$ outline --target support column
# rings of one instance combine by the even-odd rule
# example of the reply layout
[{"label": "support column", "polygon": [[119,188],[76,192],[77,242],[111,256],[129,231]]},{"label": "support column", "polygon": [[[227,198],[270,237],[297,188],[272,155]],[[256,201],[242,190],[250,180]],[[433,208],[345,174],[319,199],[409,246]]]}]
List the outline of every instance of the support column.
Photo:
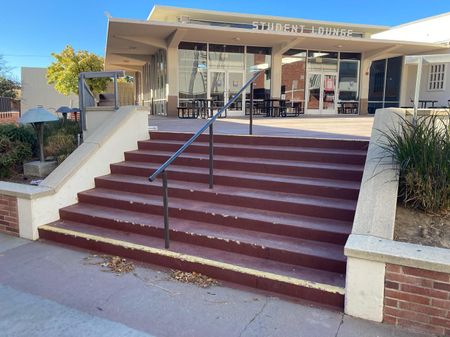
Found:
[{"label": "support column", "polygon": [[368,99],[369,85],[370,73],[371,59],[368,59],[363,53],[361,62],[360,85],[360,100],[359,111],[361,115],[365,115],[368,114]]},{"label": "support column", "polygon": [[178,96],[178,47],[171,47],[167,49],[167,65],[166,63],[167,71],[167,115],[173,117],[177,116]]},{"label": "support column", "polygon": [[281,96],[282,71],[282,53],[278,52],[272,52],[271,59],[271,82],[270,86],[271,92],[271,98],[278,98],[278,100]]}]

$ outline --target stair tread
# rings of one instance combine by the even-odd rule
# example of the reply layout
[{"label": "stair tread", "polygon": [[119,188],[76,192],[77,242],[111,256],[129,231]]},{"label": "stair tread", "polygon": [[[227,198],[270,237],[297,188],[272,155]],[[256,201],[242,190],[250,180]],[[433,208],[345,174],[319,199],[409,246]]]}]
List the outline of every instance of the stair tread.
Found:
[{"label": "stair tread", "polygon": [[[187,233],[191,235],[199,235],[228,241],[232,241],[243,244],[244,243],[265,248],[271,248],[294,252],[301,254],[325,258],[331,260],[345,262],[345,258],[342,245],[309,240],[287,236],[254,231],[238,228],[196,221],[182,219],[170,217],[170,229],[174,231]],[[116,209],[84,203],[66,207],[65,211],[92,215],[92,216],[110,219],[119,222],[123,222],[134,223],[138,225],[150,226],[162,229],[164,220],[163,216]]]},{"label": "stair tread", "polygon": [[[338,163],[328,163],[308,161],[275,159],[252,157],[245,157],[245,163],[268,165],[287,166],[293,166],[299,168],[310,168],[344,170],[358,172],[362,172],[363,168],[363,165],[359,165]],[[138,150],[133,151],[128,151],[127,153],[143,154],[144,155],[163,156],[168,158],[175,153],[168,151]],[[204,154],[188,152],[184,152],[178,158],[187,158],[203,160],[207,163],[209,160],[209,154]],[[213,156],[215,161],[219,161],[241,162],[243,158],[238,156],[218,155],[217,154]],[[172,164],[176,166],[176,163]]]},{"label": "stair tread", "polygon": [[[338,154],[342,154],[357,155],[366,156],[367,151],[352,149],[343,149],[312,147],[307,146],[303,147],[296,146],[274,145],[273,146],[267,145],[258,145],[258,150],[267,150],[269,151],[274,150],[278,151],[281,150],[285,152],[308,153]],[[244,149],[253,149],[255,146],[245,144],[241,144],[225,143],[214,141],[214,148],[218,148],[223,147],[223,148]],[[151,139],[140,142],[145,143],[168,144],[179,145],[181,146],[186,142],[173,140],[168,140]],[[210,144],[206,141],[197,140],[191,145],[196,146],[200,146],[208,148]]]},{"label": "stair tread", "polygon": [[[171,244],[170,251],[185,254],[196,256],[220,262],[227,263],[239,266],[290,277],[302,280],[335,286],[344,288],[345,278],[343,274],[321,270],[275,261],[268,260],[264,258],[255,257],[221,250],[207,247],[200,246],[171,240]],[[47,226],[66,229],[78,232],[127,242],[162,249],[164,244],[163,239],[154,237],[94,226],[76,222],[66,221],[59,221]]]},{"label": "stair tread", "polygon": [[[193,210],[198,210],[205,213],[216,214],[220,214],[224,217],[236,217],[266,222],[276,224],[286,224],[294,226],[305,226],[305,224],[312,224],[316,225],[321,224],[328,227],[351,227],[351,222],[332,219],[311,217],[286,213],[265,210],[255,209],[239,206],[224,205],[211,203],[200,201],[195,201],[176,198],[170,198],[169,207],[173,208]],[[162,206],[162,196],[143,194],[122,191],[119,195],[117,191],[103,188],[96,188],[79,193],[82,195],[99,196],[104,198],[121,200],[132,203],[136,202],[151,205]]]},{"label": "stair tread", "polygon": [[[177,180],[170,180],[169,188],[179,188],[187,190],[191,192],[198,191],[210,193],[213,198],[215,194],[220,194],[252,198],[256,198],[303,204],[315,205],[319,203],[323,206],[352,210],[356,210],[356,200],[353,200],[325,197],[301,194],[297,193],[279,192],[256,189],[250,188],[230,186],[216,184],[212,190],[206,183],[200,183]],[[118,174],[110,174],[110,175],[99,177],[98,179],[110,180],[118,182],[127,182],[145,185],[151,184],[162,185],[160,178],[153,182],[149,182],[147,177]]]},{"label": "stair tread", "polygon": [[[323,178],[315,178],[287,175],[280,175],[269,173],[252,172],[250,177],[248,171],[244,171],[220,169],[214,168],[214,175],[221,175],[229,177],[244,178],[253,178],[268,181],[291,183],[304,183],[321,186],[326,185],[336,187],[359,189],[360,185],[359,181],[340,180]],[[209,174],[209,167],[201,167],[178,165],[174,163],[167,168],[167,171],[171,171],[194,173]],[[159,168],[161,164],[154,163],[130,161],[124,161],[118,163],[112,164],[118,166],[124,166],[149,169],[149,175],[155,170]]]}]

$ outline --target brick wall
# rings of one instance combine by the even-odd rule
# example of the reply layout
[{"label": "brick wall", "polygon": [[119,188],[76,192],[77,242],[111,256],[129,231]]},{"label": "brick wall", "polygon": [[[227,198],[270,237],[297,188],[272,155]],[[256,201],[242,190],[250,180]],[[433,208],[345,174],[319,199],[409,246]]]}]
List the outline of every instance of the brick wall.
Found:
[{"label": "brick wall", "polygon": [[384,310],[384,321],[383,322],[433,333],[439,335],[450,336],[450,274],[390,264],[386,265],[385,287]]},{"label": "brick wall", "polygon": [[0,112],[0,124],[6,124],[13,123],[17,123],[19,118],[19,112],[12,111],[14,112]]},{"label": "brick wall", "polygon": [[0,194],[0,232],[14,235],[18,236],[19,234],[18,212],[17,205],[17,198]]}]

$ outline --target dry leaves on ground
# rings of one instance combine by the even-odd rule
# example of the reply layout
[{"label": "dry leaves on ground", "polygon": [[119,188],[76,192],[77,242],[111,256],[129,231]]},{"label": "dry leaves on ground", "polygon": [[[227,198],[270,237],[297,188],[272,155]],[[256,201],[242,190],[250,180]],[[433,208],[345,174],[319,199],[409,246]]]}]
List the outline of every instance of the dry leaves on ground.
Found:
[{"label": "dry leaves on ground", "polygon": [[219,285],[218,281],[205,275],[195,272],[185,272],[178,270],[171,270],[170,274],[169,274],[171,278],[180,282],[185,283],[191,283],[196,285],[202,288],[210,288],[208,287]]},{"label": "dry leaves on ground", "polygon": [[135,267],[133,263],[124,258],[118,256],[102,255],[91,255],[83,259],[86,261],[85,264],[98,265],[102,267],[102,271],[112,272],[118,275],[129,273],[134,271]]}]

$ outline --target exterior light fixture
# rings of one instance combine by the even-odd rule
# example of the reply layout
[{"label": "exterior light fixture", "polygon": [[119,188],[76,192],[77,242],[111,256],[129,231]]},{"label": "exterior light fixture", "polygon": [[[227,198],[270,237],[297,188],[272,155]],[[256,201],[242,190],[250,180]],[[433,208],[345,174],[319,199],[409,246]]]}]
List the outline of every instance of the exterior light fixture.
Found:
[{"label": "exterior light fixture", "polygon": [[20,124],[31,124],[35,130],[37,134],[39,146],[39,157],[41,162],[45,162],[44,153],[44,126],[45,122],[51,122],[58,121],[58,117],[53,114],[41,106],[27,110],[20,118],[19,121]]}]

